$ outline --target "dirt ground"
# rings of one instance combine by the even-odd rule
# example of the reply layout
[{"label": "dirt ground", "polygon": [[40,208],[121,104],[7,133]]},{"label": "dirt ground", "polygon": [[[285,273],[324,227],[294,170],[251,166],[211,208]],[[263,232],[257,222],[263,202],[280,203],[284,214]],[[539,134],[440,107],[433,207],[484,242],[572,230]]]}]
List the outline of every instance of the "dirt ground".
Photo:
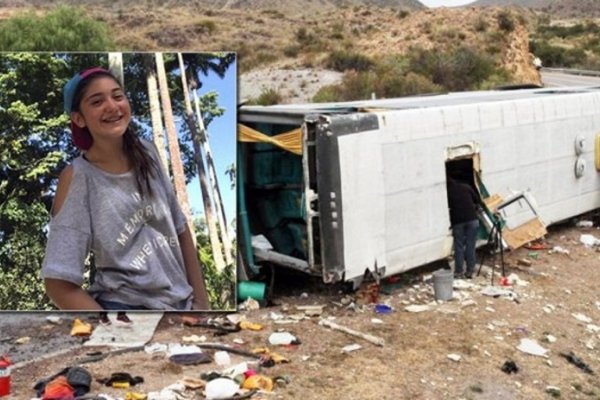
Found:
[{"label": "dirt ground", "polygon": [[[454,298],[447,302],[434,302],[430,267],[400,276],[393,284],[383,282],[377,302],[391,306],[392,313],[376,313],[374,304],[358,306],[353,301],[361,298],[360,293],[344,294],[336,287],[315,284],[285,288],[286,295],[276,295],[275,306],[239,313],[247,319],[263,325],[263,331],[244,330],[215,338],[213,330],[182,325],[179,314],[164,315],[151,343],[171,343],[193,334],[207,336],[207,341],[237,346],[246,350],[266,346],[291,360],[261,371],[269,377],[286,376],[290,383],[276,386],[274,392],[254,394],[253,399],[544,399],[559,397],[567,399],[600,399],[600,385],[596,373],[600,371],[599,347],[600,301],[596,285],[600,280],[600,253],[583,245],[580,240],[582,234],[600,235],[598,228],[578,228],[571,222],[551,229],[544,242],[551,248],[559,246],[570,254],[543,250],[520,249],[505,256],[506,274],[515,273],[528,285],[507,287],[516,294],[516,299],[503,296],[496,298],[482,295],[480,291],[490,283],[489,269],[484,266],[481,276],[460,284],[473,287],[454,291]],[[68,337],[69,324],[52,325],[39,318],[11,331],[4,322],[0,336],[3,351],[18,358],[19,367],[12,371],[12,399],[31,399],[35,394],[31,387],[36,381],[74,363],[93,349],[79,346],[77,339],[69,338],[70,350],[61,350],[53,341],[57,337]],[[185,376],[198,377],[204,372],[221,370],[214,362],[197,366],[179,366],[169,363],[162,354],[152,356],[140,351],[109,357],[99,362],[83,364],[95,379],[120,371],[144,377],[145,383],[134,388],[138,393],[159,390]],[[319,318],[324,318],[346,327],[382,338],[386,343],[381,347],[341,332],[333,331],[318,324]],[[296,323],[280,324],[274,318],[298,314],[297,305],[325,305],[321,317],[309,317]],[[276,348],[268,343],[269,335],[278,330],[288,331],[300,339],[301,344]],[[545,357],[530,355],[516,349],[522,339],[532,339],[549,351]],[[30,359],[44,354],[19,354],[19,346],[32,346],[46,347],[46,357],[58,350],[58,355],[36,361]],[[594,375],[585,373],[559,354],[572,352],[594,371]],[[125,397],[125,390],[104,387],[94,381],[91,393]],[[504,362],[513,360],[519,371],[509,375],[501,370]],[[32,336],[30,345],[18,345],[5,337]],[[429,310],[417,313],[405,311],[408,305],[429,305]],[[343,352],[342,347],[357,343],[363,348],[347,353]],[[232,355],[232,362],[253,361],[247,357]],[[192,399],[204,398],[201,392],[189,392]],[[519,259],[530,261],[531,266],[519,266]],[[488,256],[485,264],[501,261]],[[448,358],[452,354],[461,358],[457,362]]]}]

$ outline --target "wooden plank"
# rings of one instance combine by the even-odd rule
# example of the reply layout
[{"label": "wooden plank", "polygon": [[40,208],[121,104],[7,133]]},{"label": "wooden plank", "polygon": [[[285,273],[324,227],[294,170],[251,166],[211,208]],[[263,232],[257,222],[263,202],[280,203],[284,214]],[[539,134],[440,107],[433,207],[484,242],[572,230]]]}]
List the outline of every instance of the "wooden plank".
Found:
[{"label": "wooden plank", "polygon": [[505,227],[502,231],[502,237],[508,245],[511,250],[518,248],[532,241],[540,238],[546,235],[547,231],[545,226],[537,217],[511,230]]}]

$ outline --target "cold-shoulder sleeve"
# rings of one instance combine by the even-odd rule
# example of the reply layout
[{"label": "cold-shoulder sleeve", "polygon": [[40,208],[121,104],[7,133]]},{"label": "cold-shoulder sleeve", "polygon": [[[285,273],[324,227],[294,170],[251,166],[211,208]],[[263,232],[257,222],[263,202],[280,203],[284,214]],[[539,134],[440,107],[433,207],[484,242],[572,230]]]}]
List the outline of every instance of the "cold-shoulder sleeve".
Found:
[{"label": "cold-shoulder sleeve", "polygon": [[84,174],[76,166],[74,161],[74,171],[67,195],[57,215],[51,217],[45,257],[42,266],[42,277],[64,280],[82,286],[84,279],[84,264],[90,250],[91,242],[91,222],[88,187]]}]

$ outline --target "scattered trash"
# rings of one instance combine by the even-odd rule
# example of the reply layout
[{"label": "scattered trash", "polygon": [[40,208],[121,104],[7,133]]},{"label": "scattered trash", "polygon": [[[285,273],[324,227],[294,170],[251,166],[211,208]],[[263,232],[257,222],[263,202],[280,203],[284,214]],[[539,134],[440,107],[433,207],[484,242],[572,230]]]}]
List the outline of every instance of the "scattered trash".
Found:
[{"label": "scattered trash", "polygon": [[229,366],[231,363],[231,359],[227,351],[216,351],[214,355],[214,359],[217,365],[223,367]]},{"label": "scattered trash", "polygon": [[534,259],[538,260],[539,254],[537,251],[531,251],[529,252],[528,253],[528,257]]},{"label": "scattered trash", "polygon": [[169,347],[165,344],[157,343],[154,343],[147,345],[144,347],[144,351],[149,354],[154,354],[163,352],[166,353]]},{"label": "scattered trash", "polygon": [[553,397],[559,397],[561,396],[561,392],[560,388],[553,386],[547,386],[545,391]]},{"label": "scattered trash", "polygon": [[362,346],[358,344],[353,344],[345,346],[342,348],[342,352],[348,353],[354,351],[358,350],[362,348]]},{"label": "scattered trash", "polygon": [[405,310],[409,312],[416,313],[428,311],[430,310],[430,307],[427,305],[411,305],[406,307],[405,306]]},{"label": "scattered trash", "polygon": [[576,227],[581,228],[589,228],[593,227],[593,222],[588,220],[581,220],[576,223]]},{"label": "scattered trash", "polygon": [[378,283],[372,282],[373,283],[364,284],[357,290],[356,295],[356,302],[359,304],[368,304],[377,303],[379,298],[379,290],[380,288]]},{"label": "scattered trash", "polygon": [[310,297],[308,295],[308,293],[304,292],[298,297],[302,298],[306,298]]},{"label": "scattered trash", "polygon": [[295,336],[288,332],[275,332],[270,335],[268,340],[270,344],[275,345],[282,345],[297,344],[301,344]]},{"label": "scattered trash", "polygon": [[183,336],[182,338],[182,342],[185,343],[198,343],[205,342],[207,338],[204,336],[191,335],[189,336]]},{"label": "scattered trash", "polygon": [[509,290],[500,288],[493,286],[487,286],[479,292],[482,293],[480,294],[491,297],[495,297],[495,298],[503,296],[507,296],[511,297],[513,294],[513,292]]},{"label": "scattered trash", "polygon": [[57,316],[47,316],[46,319],[49,323],[56,325],[57,325],[61,324],[62,320],[61,317]]},{"label": "scattered trash", "polygon": [[550,334],[548,334],[545,336],[545,340],[549,343],[555,343],[557,339],[556,337]]},{"label": "scattered trash", "polygon": [[530,354],[536,356],[546,357],[548,350],[539,345],[535,340],[524,338],[526,339],[522,339],[517,349],[525,353]]},{"label": "scattered trash", "polygon": [[564,353],[560,353],[559,352],[560,356],[564,357],[567,361],[576,366],[576,367],[589,374],[594,374],[593,370],[584,362],[579,358],[572,352],[567,353],[569,354]]},{"label": "scattered trash", "polygon": [[535,242],[537,243],[529,243],[524,246],[526,249],[533,250],[546,250],[550,248],[549,246],[545,244],[540,242]]},{"label": "scattered trash", "polygon": [[447,357],[449,359],[456,362],[460,362],[462,358],[460,355],[456,354],[448,354]]},{"label": "scattered trash", "polygon": [[477,302],[476,301],[472,299],[468,299],[463,302],[461,302],[461,307],[463,308],[471,306],[477,306]]},{"label": "scattered trash", "polygon": [[206,384],[205,391],[206,399],[225,399],[229,397],[233,397],[237,393],[239,388],[238,384],[234,381],[230,379],[224,378],[219,378],[212,380]]},{"label": "scattered trash", "polygon": [[508,278],[506,277],[501,277],[499,281],[499,285],[504,287],[511,286],[511,284]]},{"label": "scattered trash", "polygon": [[206,383],[204,380],[198,378],[188,377],[183,377],[180,381],[185,387],[193,390],[200,389],[205,387]]},{"label": "scattered trash", "polygon": [[383,324],[384,322],[383,320],[375,318],[372,318],[371,321],[373,324]]},{"label": "scattered trash", "polygon": [[259,331],[263,329],[263,326],[260,324],[254,323],[247,321],[239,321],[238,325],[240,329],[245,330]]},{"label": "scattered trash", "polygon": [[586,328],[589,332],[593,333],[597,333],[600,332],[600,326],[599,326],[592,324],[588,324]]},{"label": "scattered trash", "polygon": [[240,338],[235,338],[234,340],[233,338],[233,343],[241,345],[245,344],[244,340]]},{"label": "scattered trash", "polygon": [[242,388],[252,390],[250,389],[255,389],[264,390],[268,392],[271,392],[273,388],[273,382],[270,378],[263,375],[258,374],[254,374],[245,379],[242,385]]},{"label": "scattered trash", "polygon": [[375,311],[376,313],[387,314],[391,313],[394,310],[389,305],[383,304],[377,304],[375,307]]},{"label": "scattered trash", "polygon": [[588,247],[589,248],[600,245],[600,240],[595,237],[595,236],[588,234],[582,234],[580,237],[580,242],[584,244],[584,246]]},{"label": "scattered trash", "polygon": [[490,307],[486,307],[485,310],[489,312],[494,313],[496,310],[494,308]]},{"label": "scattered trash", "polygon": [[308,316],[320,316],[323,312],[324,305],[314,305],[310,306],[296,306],[296,309],[300,311],[304,311],[304,313]]},{"label": "scattered trash", "polygon": [[92,331],[92,325],[88,323],[86,323],[77,318],[75,318],[70,335],[73,336],[80,336],[87,337],[91,335]]},{"label": "scattered trash", "polygon": [[553,305],[551,304],[547,304],[543,307],[543,311],[548,314],[553,312],[557,308]]},{"label": "scattered trash", "polygon": [[572,316],[576,319],[581,322],[588,323],[588,324],[592,322],[592,319],[583,314],[579,313],[572,313]]},{"label": "scattered trash", "polygon": [[550,251],[550,253],[556,253],[569,255],[570,253],[570,251],[560,246],[554,246]]},{"label": "scattered trash", "polygon": [[23,337],[16,339],[14,343],[20,345],[26,344],[30,342],[31,341],[31,337],[25,336],[27,337]]},{"label": "scattered trash", "polygon": [[323,319],[319,321],[319,325],[327,327],[331,329],[343,332],[353,336],[359,337],[369,342],[379,346],[384,346],[385,342],[384,339],[369,334],[365,334],[351,329],[346,327],[341,326],[330,321]]},{"label": "scattered trash", "polygon": [[527,281],[520,279],[518,275],[514,273],[512,273],[507,277],[509,282],[511,285],[522,286],[527,286],[530,284]]},{"label": "scattered trash", "polygon": [[260,305],[258,301],[250,297],[249,296],[246,300],[238,305],[238,310],[245,310],[249,311],[256,310],[260,309]]},{"label": "scattered trash", "polygon": [[516,373],[519,371],[519,368],[514,361],[510,360],[507,360],[503,365],[501,368],[501,370],[507,374]]},{"label": "scattered trash", "polygon": [[127,388],[144,382],[144,378],[140,376],[135,376],[135,377],[128,373],[122,372],[111,373],[111,376],[108,378],[103,378],[97,379],[98,382],[107,386],[115,388]]},{"label": "scattered trash", "polygon": [[529,267],[533,264],[532,263],[530,260],[526,259],[520,259],[517,261],[518,265]]}]

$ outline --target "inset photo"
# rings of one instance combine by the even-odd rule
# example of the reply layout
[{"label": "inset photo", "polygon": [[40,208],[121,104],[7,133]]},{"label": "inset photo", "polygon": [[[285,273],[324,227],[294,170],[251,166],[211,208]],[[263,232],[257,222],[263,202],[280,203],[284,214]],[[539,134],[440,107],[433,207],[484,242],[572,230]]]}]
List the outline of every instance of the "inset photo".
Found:
[{"label": "inset photo", "polygon": [[236,278],[235,229],[236,202],[235,191],[237,64],[236,53],[0,53],[0,288],[0,311],[69,310],[93,311],[112,310],[125,311],[234,310]]}]

